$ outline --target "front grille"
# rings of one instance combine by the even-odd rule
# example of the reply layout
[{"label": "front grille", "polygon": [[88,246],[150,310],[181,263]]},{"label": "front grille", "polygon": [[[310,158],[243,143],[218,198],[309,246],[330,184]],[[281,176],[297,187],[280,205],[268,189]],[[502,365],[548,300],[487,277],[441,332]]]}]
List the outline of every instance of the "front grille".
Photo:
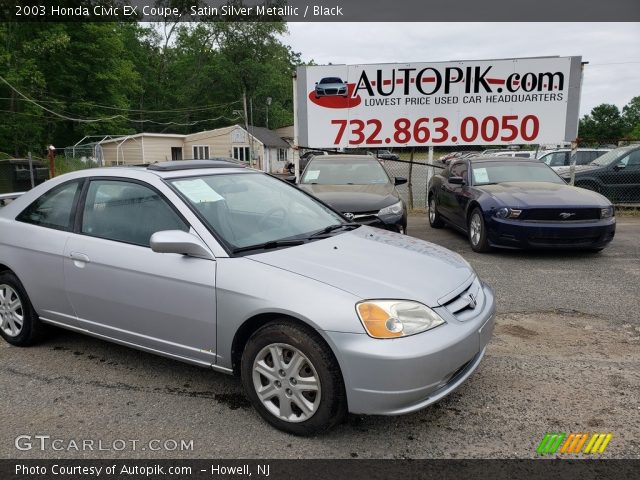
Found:
[{"label": "front grille", "polygon": [[484,296],[479,279],[476,277],[470,285],[454,297],[446,301],[442,306],[444,307],[460,321],[465,321],[475,317],[478,312],[481,311],[484,301]]},{"label": "front grille", "polygon": [[564,237],[549,235],[535,235],[528,238],[530,244],[534,246],[554,246],[563,245],[584,246],[593,244],[599,241],[601,237],[600,235]]},{"label": "front grille", "polygon": [[324,90],[325,94],[330,95],[335,95],[339,92],[338,91],[337,89],[326,89]]},{"label": "front grille", "polygon": [[539,208],[537,209],[529,209],[523,210],[519,218],[524,221],[538,222],[542,221],[553,222],[570,222],[581,221],[598,220],[600,217],[600,208]]}]

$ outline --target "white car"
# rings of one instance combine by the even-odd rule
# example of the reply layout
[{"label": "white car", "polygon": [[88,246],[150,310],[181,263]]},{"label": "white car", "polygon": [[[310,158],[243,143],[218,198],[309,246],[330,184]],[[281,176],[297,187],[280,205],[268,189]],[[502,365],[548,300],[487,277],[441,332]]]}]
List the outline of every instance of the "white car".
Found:
[{"label": "white car", "polygon": [[[570,166],[570,161],[571,149],[558,149],[545,153],[539,157],[540,161],[546,164],[556,171],[562,170],[566,170],[566,167]],[[576,154],[576,165],[588,165],[596,159],[611,150],[607,148],[578,148]]]}]

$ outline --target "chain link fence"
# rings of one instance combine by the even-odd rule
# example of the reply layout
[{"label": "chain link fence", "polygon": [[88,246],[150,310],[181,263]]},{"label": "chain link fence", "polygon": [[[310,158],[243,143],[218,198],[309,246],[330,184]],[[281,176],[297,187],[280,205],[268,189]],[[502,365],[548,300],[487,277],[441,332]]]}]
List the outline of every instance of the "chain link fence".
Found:
[{"label": "chain link fence", "polygon": [[436,148],[430,152],[429,148],[398,149],[391,152],[370,152],[377,154],[387,170],[392,177],[405,177],[409,182],[396,188],[411,210],[426,209],[429,183],[432,176],[445,168],[451,160],[488,155],[493,156],[536,159],[547,164],[569,183],[601,193],[618,206],[640,206],[640,141],[614,140],[612,141],[583,141],[554,145],[532,145],[504,148],[475,146]]}]

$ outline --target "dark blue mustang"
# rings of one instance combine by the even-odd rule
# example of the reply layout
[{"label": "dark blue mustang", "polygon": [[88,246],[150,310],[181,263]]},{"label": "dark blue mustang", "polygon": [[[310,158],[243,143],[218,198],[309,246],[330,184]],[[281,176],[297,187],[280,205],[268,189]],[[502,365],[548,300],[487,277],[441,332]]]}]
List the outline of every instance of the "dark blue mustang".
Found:
[{"label": "dark blue mustang", "polygon": [[487,252],[491,247],[516,248],[579,248],[595,251],[601,250],[613,239],[615,232],[614,208],[609,200],[596,192],[568,185],[547,165],[536,160],[489,157],[475,157],[455,161],[433,177],[428,187],[428,214],[431,227],[440,228],[446,223],[468,234],[472,249],[478,252]]}]

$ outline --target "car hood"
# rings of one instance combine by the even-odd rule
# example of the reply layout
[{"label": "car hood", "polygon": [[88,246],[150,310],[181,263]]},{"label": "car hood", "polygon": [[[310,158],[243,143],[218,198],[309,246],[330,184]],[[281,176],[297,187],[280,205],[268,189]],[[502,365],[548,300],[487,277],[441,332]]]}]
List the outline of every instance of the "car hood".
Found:
[{"label": "car hood", "polygon": [[542,182],[505,182],[500,184],[477,187],[495,198],[505,206],[517,208],[553,207],[581,206],[585,207],[594,206],[609,206],[609,202],[606,198],[596,192],[567,185]]},{"label": "car hood", "polygon": [[384,230],[362,226],[357,229],[303,245],[244,257],[255,261],[311,278],[350,293],[363,299],[405,299],[417,301],[431,307],[437,306],[440,299],[470,280],[475,275],[469,264],[458,254],[442,247],[425,241]]},{"label": "car hood", "polygon": [[354,213],[375,211],[398,202],[400,199],[397,195],[393,185],[389,184],[353,185],[329,185],[307,184],[300,184],[299,187],[341,212],[349,212]]}]

